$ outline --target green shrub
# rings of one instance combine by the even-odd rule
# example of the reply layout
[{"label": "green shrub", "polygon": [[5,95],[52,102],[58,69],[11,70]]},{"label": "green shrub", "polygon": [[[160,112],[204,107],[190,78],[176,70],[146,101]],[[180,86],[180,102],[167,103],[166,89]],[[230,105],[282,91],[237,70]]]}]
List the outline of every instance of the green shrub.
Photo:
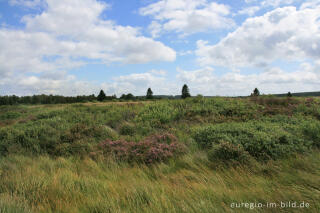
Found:
[{"label": "green shrub", "polygon": [[240,164],[248,163],[250,160],[250,156],[248,152],[244,150],[243,146],[240,144],[235,145],[231,143],[223,141],[218,144],[213,146],[212,149],[209,150],[208,155],[208,159],[212,162],[221,161],[227,164],[231,164],[234,165],[239,163]]},{"label": "green shrub", "polygon": [[198,128],[194,130],[193,137],[200,146],[202,148],[210,148],[220,143],[220,141],[225,141],[236,145],[240,144],[250,155],[259,160],[276,159],[289,155],[296,152],[303,152],[309,147],[309,143],[302,138],[304,137],[297,137],[295,133],[290,132],[281,125],[269,122],[247,122],[245,123],[231,123],[214,125]]},{"label": "green shrub", "polygon": [[131,124],[127,123],[125,123],[121,125],[120,128],[120,134],[122,135],[126,135],[133,136],[135,133],[135,126]]},{"label": "green shrub", "polygon": [[153,127],[162,127],[162,125],[167,124],[169,123],[180,119],[183,111],[180,107],[175,107],[171,104],[165,103],[166,102],[162,103],[155,103],[147,106],[143,108],[143,109],[138,115],[136,119],[136,121],[144,124],[147,124]]},{"label": "green shrub", "polygon": [[37,119],[50,119],[58,116],[62,116],[66,113],[65,112],[60,110],[58,111],[53,111],[42,113],[37,115]]},{"label": "green shrub", "polygon": [[8,112],[0,114],[0,120],[10,120],[19,118],[21,115],[20,113],[16,112]]},{"label": "green shrub", "polygon": [[314,146],[320,148],[320,122],[318,121],[308,121],[304,123],[302,127],[303,133],[308,139],[312,140]]}]

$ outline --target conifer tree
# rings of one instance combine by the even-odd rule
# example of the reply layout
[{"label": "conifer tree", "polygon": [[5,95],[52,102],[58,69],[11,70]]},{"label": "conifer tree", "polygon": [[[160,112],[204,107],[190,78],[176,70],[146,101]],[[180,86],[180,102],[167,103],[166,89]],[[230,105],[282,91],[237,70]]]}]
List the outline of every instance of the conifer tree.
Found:
[{"label": "conifer tree", "polygon": [[102,101],[106,99],[106,95],[102,89],[97,97],[97,100],[101,102]]},{"label": "conifer tree", "polygon": [[151,89],[152,88],[148,88],[146,96],[146,99],[153,99],[153,93]]},{"label": "conifer tree", "polygon": [[257,89],[259,88],[255,88],[253,92],[252,96],[259,96],[260,95],[260,91]]},{"label": "conifer tree", "polygon": [[184,84],[182,89],[182,93],[181,98],[184,99],[190,97],[191,97],[188,86],[185,84]]}]

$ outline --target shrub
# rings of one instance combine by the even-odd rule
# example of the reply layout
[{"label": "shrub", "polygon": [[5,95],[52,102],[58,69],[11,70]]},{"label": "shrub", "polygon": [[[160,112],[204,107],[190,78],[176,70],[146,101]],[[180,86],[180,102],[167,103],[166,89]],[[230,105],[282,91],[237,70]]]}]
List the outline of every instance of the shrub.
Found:
[{"label": "shrub", "polygon": [[104,136],[105,136],[105,132],[106,132],[102,126],[89,125],[82,123],[80,123],[73,126],[62,134],[59,139],[63,142],[72,143],[78,140],[80,140],[86,137],[90,137],[97,138]]},{"label": "shrub", "polygon": [[8,112],[0,114],[0,120],[6,120],[19,118],[21,115],[20,113],[16,112]]},{"label": "shrub", "polygon": [[320,148],[320,122],[318,121],[309,121],[304,123],[302,128],[303,132],[304,135],[307,136],[308,139],[312,140],[314,146]]},{"label": "shrub", "polygon": [[227,164],[232,164],[232,165],[240,163],[240,164],[247,163],[250,161],[250,156],[248,152],[244,150],[243,146],[239,144],[238,145],[234,145],[234,144],[227,142],[223,141],[218,144],[212,147],[212,148],[208,153],[208,158],[211,162],[220,161],[221,161]]},{"label": "shrub", "polygon": [[210,148],[220,143],[220,141],[225,141],[236,145],[240,144],[250,155],[259,160],[277,159],[291,154],[297,152],[303,152],[309,147],[309,143],[303,139],[303,137],[297,135],[293,132],[291,132],[289,127],[284,128],[282,125],[269,122],[248,122],[244,123],[235,123],[221,124],[198,128],[194,130],[193,137],[201,148]]},{"label": "shrub", "polygon": [[148,164],[167,161],[169,158],[176,157],[184,153],[185,153],[185,148],[182,144],[178,143],[176,138],[172,135],[168,134],[162,135],[156,135],[148,137],[144,140],[138,143],[134,142],[129,142],[122,140],[115,141],[107,140],[101,143],[99,147],[102,151],[104,155],[112,155],[118,160],[130,162],[140,162]]},{"label": "shrub", "polygon": [[51,119],[58,116],[62,116],[66,115],[64,113],[66,112],[59,110],[57,111],[53,111],[42,113],[36,116],[38,117],[35,118],[40,119]]},{"label": "shrub", "polygon": [[152,127],[161,127],[165,124],[167,124],[173,121],[180,120],[182,111],[178,108],[168,103],[155,103],[147,106],[143,108],[143,109],[138,115],[136,118],[137,122],[150,125]]},{"label": "shrub", "polygon": [[120,130],[120,134],[122,135],[126,135],[133,136],[135,132],[135,128],[132,124],[126,123],[125,123],[121,125]]}]

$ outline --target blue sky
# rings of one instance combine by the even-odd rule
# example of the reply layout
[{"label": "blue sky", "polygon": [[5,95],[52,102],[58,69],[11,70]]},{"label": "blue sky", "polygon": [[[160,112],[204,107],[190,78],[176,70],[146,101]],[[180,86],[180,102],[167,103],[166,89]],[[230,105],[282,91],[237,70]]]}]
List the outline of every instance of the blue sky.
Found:
[{"label": "blue sky", "polygon": [[224,0],[92,0],[0,0],[0,95],[60,94],[65,95],[97,94],[101,88],[109,95],[126,93],[130,92],[136,95],[146,94],[147,87],[151,87],[155,94],[179,94],[183,83],[188,84],[192,94],[215,95],[248,95],[257,86],[264,94],[275,93],[309,91],[320,91],[320,1],[316,0]]}]

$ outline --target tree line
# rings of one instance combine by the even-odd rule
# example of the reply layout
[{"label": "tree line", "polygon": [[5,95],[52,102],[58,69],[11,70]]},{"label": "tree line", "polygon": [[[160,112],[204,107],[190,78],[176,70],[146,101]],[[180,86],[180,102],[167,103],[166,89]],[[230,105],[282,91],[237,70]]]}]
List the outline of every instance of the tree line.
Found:
[{"label": "tree line", "polygon": [[[120,99],[127,100],[145,99],[149,100],[152,99],[158,98],[159,100],[159,96],[154,96],[152,91],[150,87],[149,89],[148,87],[147,92],[145,97],[138,96],[134,96],[134,95],[130,93],[126,94],[122,94],[120,98]],[[191,97],[188,86],[185,84],[184,84],[182,89],[181,98],[186,99],[184,98]],[[98,102],[99,101],[103,101],[108,99],[108,97],[102,89],[97,97]],[[114,95],[115,99],[117,98]]]},{"label": "tree line", "polygon": [[[11,96],[0,96],[0,105],[5,105],[28,104],[59,104],[76,103],[89,102],[98,101],[103,102],[101,101],[124,100],[146,100],[167,98],[171,96],[154,96],[151,88],[148,88],[145,96],[135,96],[130,93],[126,94],[122,94],[118,99],[116,95],[107,96],[103,90],[101,90],[97,97],[94,94],[86,96],[87,95],[73,97],[69,97],[56,95],[43,95],[45,94],[40,95],[26,96],[21,97],[13,95]],[[190,97],[191,97],[190,91],[187,85],[185,83],[182,88],[181,95],[178,97],[184,99]],[[252,96],[260,96],[260,91],[256,87],[251,95]],[[293,95],[289,92],[288,92],[287,96],[290,97]],[[171,97],[174,98],[178,96]]]}]

